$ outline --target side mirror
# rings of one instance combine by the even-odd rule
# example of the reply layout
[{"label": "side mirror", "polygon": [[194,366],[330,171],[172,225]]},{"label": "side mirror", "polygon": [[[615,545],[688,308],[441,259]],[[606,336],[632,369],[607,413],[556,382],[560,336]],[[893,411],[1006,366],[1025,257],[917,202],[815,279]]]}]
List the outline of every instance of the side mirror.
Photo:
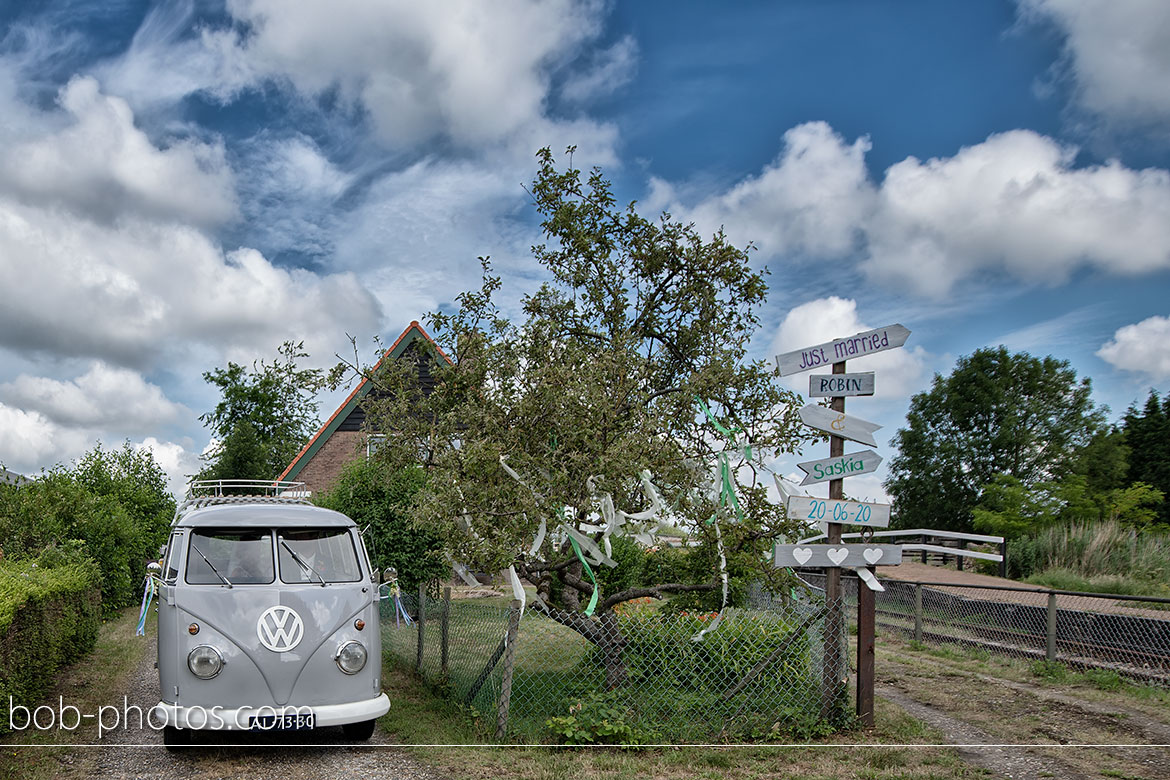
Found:
[{"label": "side mirror", "polygon": [[395,567],[387,567],[382,574],[383,580],[382,578],[383,583],[391,582],[397,579],[397,571]]},{"label": "side mirror", "polygon": [[162,569],[159,563],[155,561],[152,561],[148,563],[146,568],[148,573],[157,576],[161,574]]}]

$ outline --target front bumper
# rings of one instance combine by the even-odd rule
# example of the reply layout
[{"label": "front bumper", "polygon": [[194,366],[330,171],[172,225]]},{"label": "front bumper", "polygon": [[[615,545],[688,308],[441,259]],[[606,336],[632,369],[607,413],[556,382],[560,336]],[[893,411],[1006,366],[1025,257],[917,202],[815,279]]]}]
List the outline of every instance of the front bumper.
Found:
[{"label": "front bumper", "polygon": [[278,714],[294,714],[311,710],[314,715],[315,727],[335,726],[375,719],[389,711],[389,700],[385,693],[375,698],[351,703],[323,705],[296,705],[234,708],[230,709],[214,706],[202,707],[198,706],[188,707],[161,702],[155,706],[151,719],[152,723],[195,730],[248,730],[251,717]]}]

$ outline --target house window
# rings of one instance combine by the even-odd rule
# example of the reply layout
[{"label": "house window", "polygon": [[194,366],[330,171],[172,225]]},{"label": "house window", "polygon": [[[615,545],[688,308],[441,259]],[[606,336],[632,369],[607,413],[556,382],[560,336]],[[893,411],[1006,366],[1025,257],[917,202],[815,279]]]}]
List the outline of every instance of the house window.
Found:
[{"label": "house window", "polygon": [[383,435],[372,434],[367,437],[366,455],[367,460],[375,454],[385,441],[386,437]]}]

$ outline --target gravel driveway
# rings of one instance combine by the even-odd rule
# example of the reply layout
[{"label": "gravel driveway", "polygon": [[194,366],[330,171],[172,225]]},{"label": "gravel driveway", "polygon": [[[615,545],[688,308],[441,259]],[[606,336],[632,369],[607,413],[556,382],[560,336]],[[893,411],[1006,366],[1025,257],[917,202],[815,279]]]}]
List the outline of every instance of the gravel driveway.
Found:
[{"label": "gravel driveway", "polygon": [[[136,721],[132,729],[119,728],[104,735],[95,764],[94,776],[113,779],[134,778],[220,778],[246,777],[250,779],[307,780],[316,778],[345,779],[441,780],[441,775],[418,763],[390,744],[384,732],[377,730],[368,744],[345,741],[340,728],[324,728],[313,732],[257,735],[246,733],[216,735],[214,746],[206,733],[194,747],[170,754],[163,745],[161,732],[149,728],[138,729]],[[153,665],[157,652],[153,638],[144,650],[142,660],[130,680],[126,694],[129,704],[140,706],[145,713],[159,700],[157,673]]]}]

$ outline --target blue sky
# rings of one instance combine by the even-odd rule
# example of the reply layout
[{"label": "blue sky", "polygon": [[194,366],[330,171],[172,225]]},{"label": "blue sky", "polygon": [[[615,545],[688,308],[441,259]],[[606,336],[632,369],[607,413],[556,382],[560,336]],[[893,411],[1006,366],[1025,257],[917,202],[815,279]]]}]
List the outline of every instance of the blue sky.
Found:
[{"label": "blue sky", "polygon": [[[77,457],[98,441],[150,446],[179,486],[209,442],[197,418],[217,400],[200,375],[215,366],[272,356],[283,339],[305,339],[317,365],[329,366],[354,334],[363,345],[389,337],[477,282],[479,255],[492,255],[513,302],[541,281],[527,248],[539,237],[523,184],[531,180],[537,148],[578,146],[577,165],[601,164],[622,196],[757,246],[753,261],[769,269],[772,293],[752,350],[760,358],[898,321],[914,331],[905,349],[849,364],[878,372],[876,397],[848,402],[848,411],[881,424],[878,452],[889,459],[888,439],[902,423],[910,396],[975,348],[997,344],[1069,360],[1116,417],[1154,388],[1170,391],[1170,9],[1163,0],[989,0],[971,3],[851,0],[722,3],[351,0],[150,2],[13,1],[0,8],[0,460],[24,473]],[[847,483],[849,493],[881,499],[880,472]]]}]

